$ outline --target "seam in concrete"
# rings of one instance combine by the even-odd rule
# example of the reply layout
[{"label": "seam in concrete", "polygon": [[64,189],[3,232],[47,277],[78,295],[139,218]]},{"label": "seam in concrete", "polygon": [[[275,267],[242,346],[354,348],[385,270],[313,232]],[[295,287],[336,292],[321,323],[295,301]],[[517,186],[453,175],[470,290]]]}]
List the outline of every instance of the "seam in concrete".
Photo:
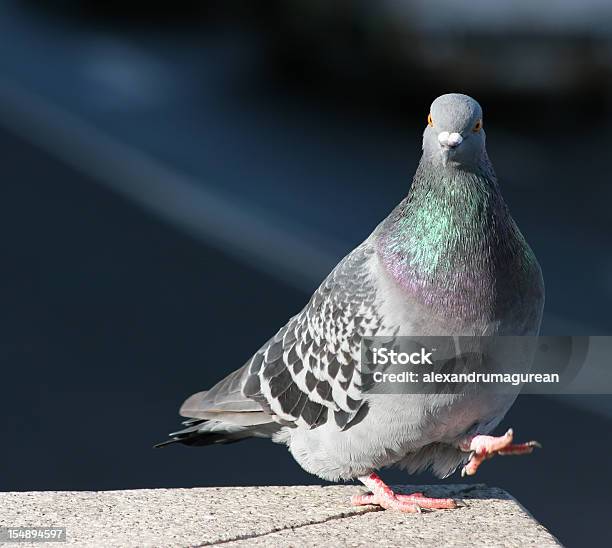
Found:
[{"label": "seam in concrete", "polygon": [[[207,546],[216,546],[244,540],[251,540],[257,538],[261,538],[285,531],[294,530],[338,520],[353,518],[375,512],[384,511],[382,508],[373,506],[369,508],[362,508],[362,511],[353,513],[349,512],[344,512],[339,514],[333,515],[321,520],[311,521],[306,523],[276,528],[263,532],[235,536],[227,539],[213,541],[195,545],[194,548],[199,548]],[[486,488],[486,484],[474,484],[467,485],[460,489],[457,494],[463,494],[480,489]],[[535,523],[539,525],[530,513],[524,510]],[[368,492],[368,490],[362,488],[361,491]],[[518,505],[524,509],[523,505]],[[517,500],[512,497],[513,500]]]},{"label": "seam in concrete", "polygon": [[[434,511],[410,516],[369,506],[353,508],[347,505],[347,499],[354,490],[353,486],[318,486],[169,489],[149,489],[103,492],[18,492],[0,493],[0,525],[18,524],[25,526],[39,525],[52,519],[54,524],[64,526],[71,532],[68,544],[82,546],[180,546],[234,548],[293,546],[361,546],[410,547],[471,546],[521,548],[525,546],[560,546],[559,542],[516,503],[515,499],[502,489],[466,484],[420,485],[418,489],[432,496],[451,496],[465,502],[464,507],[453,511]],[[393,486],[401,493],[415,490],[415,485]]]},{"label": "seam in concrete", "polygon": [[322,520],[318,520],[296,525],[276,528],[263,532],[236,536],[232,538],[198,544],[193,547],[198,548],[208,546],[216,546],[238,541],[247,540],[264,537],[284,531],[300,529],[309,526],[323,524],[328,522],[356,517],[374,512],[384,511],[382,508],[372,507],[360,512],[352,513],[347,513],[345,512],[330,516]]}]

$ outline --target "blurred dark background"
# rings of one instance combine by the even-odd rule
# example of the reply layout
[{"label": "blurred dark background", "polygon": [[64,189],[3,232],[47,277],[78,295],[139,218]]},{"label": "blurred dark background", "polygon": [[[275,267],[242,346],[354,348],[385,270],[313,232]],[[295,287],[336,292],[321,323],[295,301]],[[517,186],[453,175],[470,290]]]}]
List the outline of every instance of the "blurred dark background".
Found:
[{"label": "blurred dark background", "polygon": [[[320,483],[300,469],[283,447],[259,440],[223,447],[150,449],[178,425],[177,409],[184,397],[211,384],[240,365],[297,310],[340,257],[358,244],[406,193],[420,154],[420,140],[431,101],[439,94],[456,90],[474,95],[484,106],[489,152],[514,215],[541,262],[547,285],[545,334],[608,334],[612,331],[611,178],[612,108],[612,5],[604,0],[495,3],[479,0],[335,1],[309,0],[186,2],[171,4],[29,0],[0,3],[0,157],[2,189],[0,220],[3,267],[0,271],[3,395],[0,401],[2,490],[99,489],[216,485]],[[492,460],[474,479],[507,488],[567,546],[605,545],[611,511],[612,398],[608,396],[520,397],[501,427],[512,425],[521,439],[540,439],[545,449],[527,458]],[[429,482],[433,478],[386,471],[390,482]]]}]

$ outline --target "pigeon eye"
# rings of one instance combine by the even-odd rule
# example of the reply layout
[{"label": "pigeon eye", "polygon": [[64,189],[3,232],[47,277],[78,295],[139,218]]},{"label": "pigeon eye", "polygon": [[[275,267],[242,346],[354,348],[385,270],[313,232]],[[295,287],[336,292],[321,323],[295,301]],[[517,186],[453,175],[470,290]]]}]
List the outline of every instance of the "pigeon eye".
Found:
[{"label": "pigeon eye", "polygon": [[482,128],[483,126],[482,120],[480,118],[476,123],[472,130],[475,133],[479,132]]},{"label": "pigeon eye", "polygon": [[435,126],[434,125],[431,113],[428,116],[427,121],[429,126],[431,127]]}]

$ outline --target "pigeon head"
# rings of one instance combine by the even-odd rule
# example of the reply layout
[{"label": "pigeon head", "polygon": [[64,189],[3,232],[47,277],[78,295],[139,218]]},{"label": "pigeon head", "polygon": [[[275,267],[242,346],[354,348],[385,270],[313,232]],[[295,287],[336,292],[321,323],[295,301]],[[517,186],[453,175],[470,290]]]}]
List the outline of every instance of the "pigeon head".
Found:
[{"label": "pigeon head", "polygon": [[482,118],[482,110],[478,102],[466,95],[457,93],[450,93],[438,97],[431,105],[428,123],[423,136],[423,154],[431,161],[444,167],[452,168],[475,169],[479,167],[486,156],[485,141],[485,135]]}]

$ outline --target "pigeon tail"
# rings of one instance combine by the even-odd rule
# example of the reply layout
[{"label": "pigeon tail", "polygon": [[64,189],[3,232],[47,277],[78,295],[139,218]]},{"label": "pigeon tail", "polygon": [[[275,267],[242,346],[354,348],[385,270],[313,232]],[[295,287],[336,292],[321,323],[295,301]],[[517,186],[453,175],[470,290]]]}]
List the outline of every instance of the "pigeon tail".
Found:
[{"label": "pigeon tail", "polygon": [[243,378],[248,369],[243,367],[222,380],[209,390],[195,393],[186,399],[180,409],[180,414],[188,419],[182,423],[185,428],[169,435],[171,439],[154,446],[159,447],[175,443],[196,446],[233,443],[247,438],[258,437],[270,438],[280,429],[280,425],[274,421],[274,417],[265,411],[259,403],[243,395],[241,390]]},{"label": "pigeon tail", "polygon": [[190,446],[200,446],[235,443],[244,439],[255,437],[270,438],[277,432],[280,427],[278,424],[271,422],[260,424],[243,426],[222,421],[203,419],[192,419],[182,422],[186,428],[170,434],[171,439],[157,444],[153,447],[158,448],[177,443],[179,443]]}]

